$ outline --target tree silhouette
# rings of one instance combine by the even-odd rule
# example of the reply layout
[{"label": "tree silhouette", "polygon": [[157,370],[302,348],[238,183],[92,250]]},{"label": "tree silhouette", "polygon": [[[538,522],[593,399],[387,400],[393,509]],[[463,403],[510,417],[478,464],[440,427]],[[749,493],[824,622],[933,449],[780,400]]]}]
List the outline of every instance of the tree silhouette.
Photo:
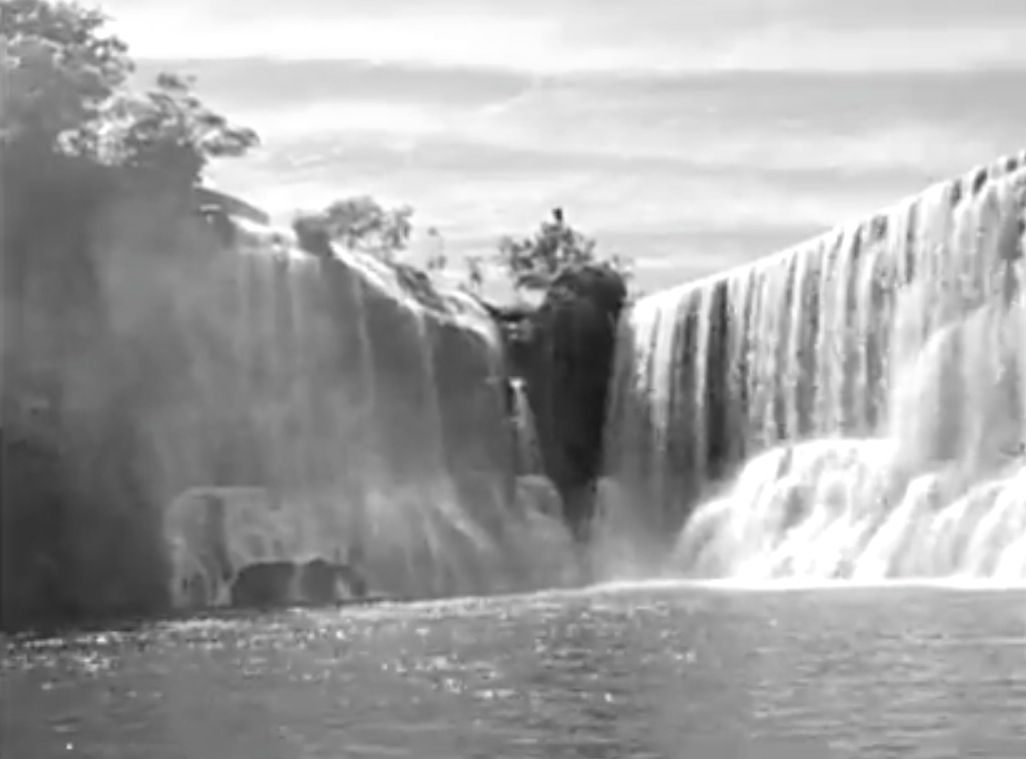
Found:
[{"label": "tree silhouette", "polygon": [[134,68],[125,43],[104,29],[108,19],[100,11],[58,0],[5,0],[0,18],[0,67],[3,79],[0,101],[0,137],[5,154],[26,158],[44,153],[77,156],[158,176],[165,182],[186,185],[198,182],[209,159],[241,155],[259,142],[252,129],[235,126],[205,106],[193,93],[190,78],[161,73],[151,91],[140,93],[128,88],[127,81]]},{"label": "tree silhouette", "polygon": [[630,267],[619,255],[600,256],[596,252],[596,241],[574,229],[567,223],[562,208],[553,209],[551,221],[543,222],[533,236],[519,239],[507,236],[499,240],[498,260],[508,273],[517,289],[530,290],[546,290],[562,270],[575,265],[596,264],[610,267],[626,278],[630,278]]},{"label": "tree silhouette", "polygon": [[300,214],[292,223],[295,229],[317,230],[346,249],[370,253],[388,261],[394,260],[395,254],[407,248],[412,230],[413,209],[408,206],[386,209],[370,196],[357,196],[336,201],[321,212]]}]

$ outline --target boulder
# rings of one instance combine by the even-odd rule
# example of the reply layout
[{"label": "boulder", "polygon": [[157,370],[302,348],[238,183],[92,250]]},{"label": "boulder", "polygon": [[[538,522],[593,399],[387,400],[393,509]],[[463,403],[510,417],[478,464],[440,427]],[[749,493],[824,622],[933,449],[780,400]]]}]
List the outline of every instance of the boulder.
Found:
[{"label": "boulder", "polygon": [[299,595],[306,604],[331,604],[336,603],[345,597],[354,598],[364,598],[367,594],[367,583],[361,572],[349,564],[331,561],[318,557],[298,566],[298,583]]},{"label": "boulder", "polygon": [[295,588],[295,581],[298,569],[297,565],[289,560],[257,563],[246,566],[239,572],[230,588],[230,605],[235,608],[264,609],[288,606],[296,601]]}]

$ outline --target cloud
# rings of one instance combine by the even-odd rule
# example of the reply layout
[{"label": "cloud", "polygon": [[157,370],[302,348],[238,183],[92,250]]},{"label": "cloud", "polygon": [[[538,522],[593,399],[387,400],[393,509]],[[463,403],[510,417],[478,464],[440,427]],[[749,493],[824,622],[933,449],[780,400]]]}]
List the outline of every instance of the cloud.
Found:
[{"label": "cloud", "polygon": [[[281,217],[300,207],[319,207],[342,195],[368,193],[397,202],[412,202],[429,222],[471,234],[480,229],[500,231],[530,225],[552,205],[572,205],[581,223],[595,230],[616,231],[621,224],[655,233],[681,233],[702,229],[742,229],[748,226],[827,226],[853,214],[869,211],[924,183],[922,172],[897,172],[880,160],[876,169],[868,168],[862,181],[838,182],[836,169],[813,169],[815,153],[796,155],[791,167],[781,161],[771,167],[728,160],[716,165],[709,158],[637,164],[626,160],[608,164],[600,157],[567,162],[556,156],[512,152],[502,148],[462,151],[457,147],[441,156],[384,148],[377,141],[362,149],[355,143],[344,150],[334,146],[325,152],[298,154],[289,160],[276,157],[273,165],[224,162],[214,174],[225,189],[240,192]],[[886,137],[881,137],[881,149],[886,150]]]},{"label": "cloud", "polygon": [[876,12],[842,9],[835,2],[776,2],[771,10],[750,0],[715,3],[664,4],[556,3],[551,6],[437,2],[319,5],[308,2],[266,5],[218,4],[218,13],[196,4],[173,6],[140,5],[109,1],[120,31],[141,57],[204,58],[272,57],[280,59],[335,59],[510,70],[542,75],[611,71],[659,73],[741,70],[769,71],[960,70],[968,68],[1026,66],[1026,13],[1004,0],[982,0],[970,16],[951,0],[926,12],[920,0],[873,0]]},{"label": "cloud", "polygon": [[143,71],[176,61],[198,74],[202,98],[263,135],[264,148],[243,161],[226,161],[213,167],[216,182],[287,219],[296,208],[316,208],[344,195],[370,193],[386,204],[410,202],[417,210],[417,224],[439,226],[455,251],[488,250],[499,233],[529,231],[555,204],[567,207],[575,224],[640,260],[641,271],[706,272],[755,257],[877,208],[1005,150],[1020,148],[1026,102],[1019,94],[1026,57],[1026,4],[1020,0],[871,0],[847,4],[829,0],[692,0],[688,2],[587,0],[450,0],[278,1],[110,0],[107,4],[134,53],[152,61]]},{"label": "cloud", "polygon": [[[664,106],[659,113],[623,100],[590,96],[577,103],[565,93],[528,92],[498,103],[472,106],[365,99],[322,100],[286,109],[233,110],[233,117],[258,129],[268,149],[280,155],[286,169],[313,162],[307,156],[360,162],[367,170],[396,171],[410,165],[440,173],[478,175],[483,172],[506,176],[553,171],[621,170],[645,174],[672,172],[702,173],[732,171],[793,172],[835,172],[839,177],[879,172],[959,171],[999,150],[1017,148],[1015,143],[1003,144],[1003,131],[956,120],[915,118],[914,112],[887,114],[881,107],[857,125],[849,114],[842,120],[801,120],[741,113],[706,113],[694,118],[681,119],[682,109]],[[871,98],[864,110],[874,110]]]}]

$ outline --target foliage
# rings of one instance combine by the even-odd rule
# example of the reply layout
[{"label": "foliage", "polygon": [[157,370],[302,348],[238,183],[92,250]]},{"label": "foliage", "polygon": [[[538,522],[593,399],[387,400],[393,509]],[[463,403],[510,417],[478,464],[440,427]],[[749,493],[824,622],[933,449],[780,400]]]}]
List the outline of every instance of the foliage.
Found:
[{"label": "foliage", "polygon": [[184,182],[194,182],[200,178],[209,159],[242,156],[259,142],[253,129],[231,125],[225,118],[206,107],[192,91],[193,79],[163,72],[158,76],[155,89],[143,95],[126,93],[112,101],[104,113],[105,129],[98,147],[102,159],[106,162]]},{"label": "foliage", "polygon": [[125,43],[102,30],[107,19],[99,11],[87,9],[72,3],[37,0],[6,0],[0,20],[0,61],[3,75],[2,104],[2,135],[5,146],[25,140],[33,140],[42,145],[55,145],[61,137],[76,144],[90,125],[95,123],[108,99],[125,83],[132,70]]},{"label": "foliage", "polygon": [[[568,225],[561,210],[556,208],[551,222],[543,222],[534,236],[519,239],[508,236],[500,239],[498,252],[495,256],[466,255],[460,285],[471,292],[481,294],[486,282],[487,261],[497,262],[510,277],[515,289],[523,291],[546,291],[565,268],[583,265],[605,266],[627,281],[631,276],[630,265],[618,255],[602,255],[597,252],[596,242]],[[394,264],[397,254],[407,249],[411,237],[413,210],[408,206],[387,209],[370,196],[362,195],[336,201],[319,213],[301,213],[293,220],[293,228],[307,249],[330,254],[329,242],[333,242],[348,250],[362,251]],[[424,266],[428,272],[444,272],[448,266],[444,237],[436,227],[428,227],[426,235],[432,249]]]},{"label": "foliage", "polygon": [[396,253],[407,248],[412,230],[413,209],[408,206],[386,209],[370,196],[358,196],[335,201],[320,213],[298,215],[293,224],[294,228],[315,229],[321,230],[330,240],[339,244],[347,250],[357,250],[375,255],[389,261],[393,260]]},{"label": "foliage", "polygon": [[192,80],[166,73],[159,76],[152,91],[140,94],[127,86],[133,67],[126,44],[104,29],[107,20],[102,12],[63,0],[5,0],[0,25],[0,59],[3,81],[0,109],[0,136],[5,153],[37,155],[41,152],[79,156],[153,176],[176,186],[189,186],[199,180],[209,159],[242,155],[259,141],[252,130],[235,126],[202,104],[192,92]]},{"label": "foliage", "polygon": [[626,279],[630,277],[629,265],[619,255],[599,256],[596,252],[596,242],[571,227],[566,221],[562,209],[554,209],[552,221],[542,223],[533,237],[517,239],[507,236],[500,239],[499,245],[498,260],[508,273],[517,289],[528,290],[546,290],[561,271],[568,267],[589,264],[603,264],[613,269]]}]

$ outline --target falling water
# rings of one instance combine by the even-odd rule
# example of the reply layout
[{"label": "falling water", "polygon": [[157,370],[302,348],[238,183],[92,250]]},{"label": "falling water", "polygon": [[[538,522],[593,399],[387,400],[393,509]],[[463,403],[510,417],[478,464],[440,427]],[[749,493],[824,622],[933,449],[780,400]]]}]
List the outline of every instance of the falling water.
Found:
[{"label": "falling water", "polygon": [[[259,560],[346,556],[358,550],[373,590],[400,595],[435,595],[502,590],[541,580],[523,567],[533,538],[513,480],[514,451],[503,394],[504,360],[496,326],[477,303],[461,293],[438,293],[425,279],[357,254],[324,261],[297,251],[286,237],[237,221],[233,246],[211,256],[190,279],[188,295],[178,295],[171,314],[146,335],[176,357],[180,378],[146,414],[147,438],[154,453],[150,474],[158,498],[169,504],[166,520],[173,567],[172,592],[188,586],[188,574],[202,571],[210,533],[193,524],[210,522],[204,513],[212,498],[222,501],[231,515],[221,528],[233,566]],[[212,596],[225,600],[223,587]]]},{"label": "falling water", "polygon": [[663,535],[673,535],[671,573],[753,579],[773,577],[857,578],[966,576],[1026,580],[1026,319],[1023,224],[1026,201],[1026,152],[931,189],[871,219],[848,225],[754,265],[642,299],[622,322],[607,444],[607,470],[599,521],[626,525],[635,563]]},{"label": "falling water", "polygon": [[544,473],[539,441],[535,418],[530,405],[524,381],[516,377],[510,381],[510,391],[512,398],[512,417],[516,442],[517,458],[516,468],[519,473],[526,475],[538,475]]}]

